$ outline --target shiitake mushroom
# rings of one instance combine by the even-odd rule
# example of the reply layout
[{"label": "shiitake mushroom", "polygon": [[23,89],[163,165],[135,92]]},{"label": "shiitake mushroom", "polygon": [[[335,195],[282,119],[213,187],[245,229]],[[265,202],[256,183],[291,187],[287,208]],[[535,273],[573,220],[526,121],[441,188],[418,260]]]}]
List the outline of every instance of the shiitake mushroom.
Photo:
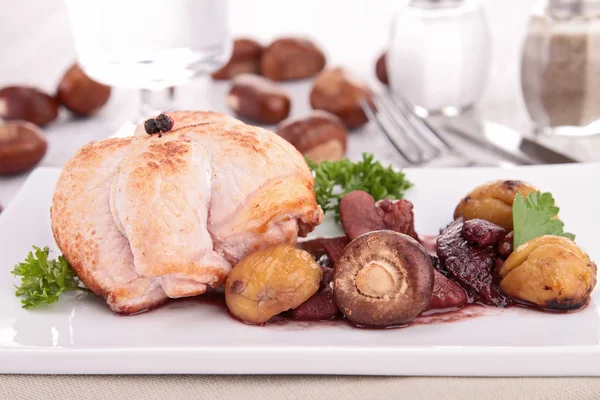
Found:
[{"label": "shiitake mushroom", "polygon": [[42,133],[40,128],[33,124],[25,121],[10,121],[0,126],[0,175],[9,175],[16,174],[27,171],[38,163],[42,159],[46,152],[47,148],[47,143]]},{"label": "shiitake mushroom", "polygon": [[381,327],[406,324],[425,310],[432,296],[434,275],[431,259],[424,247],[414,239],[407,235],[391,231],[382,230],[367,233],[353,240],[346,248],[334,267],[333,282],[334,298],[338,306],[347,319],[359,326]]}]

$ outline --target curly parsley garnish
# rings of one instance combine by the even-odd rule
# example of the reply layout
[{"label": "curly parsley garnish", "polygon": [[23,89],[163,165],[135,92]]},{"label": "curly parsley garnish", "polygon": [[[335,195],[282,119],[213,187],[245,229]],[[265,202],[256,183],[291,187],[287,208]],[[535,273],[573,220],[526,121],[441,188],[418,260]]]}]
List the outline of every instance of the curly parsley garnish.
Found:
[{"label": "curly parsley garnish", "polygon": [[513,245],[515,249],[522,244],[532,239],[545,235],[552,235],[566,237],[575,241],[575,235],[564,231],[564,224],[561,220],[557,218],[559,210],[555,205],[555,201],[551,193],[532,192],[525,198],[522,194],[517,193],[514,199],[513,206],[514,241]]},{"label": "curly parsley garnish", "polygon": [[24,262],[15,265],[12,274],[22,277],[20,286],[17,285],[16,296],[25,296],[22,300],[22,307],[26,309],[34,308],[44,304],[50,304],[58,301],[60,295],[65,292],[74,290],[78,290],[91,293],[90,290],[80,285],[79,280],[66,259],[62,256],[58,256],[58,261],[48,259],[49,251],[48,246],[43,249],[33,246],[34,251],[29,252]]},{"label": "curly parsley garnish", "polygon": [[339,201],[346,194],[355,190],[362,190],[372,195],[376,201],[386,198],[393,199],[401,199],[407,189],[413,185],[406,179],[404,173],[395,171],[390,167],[384,168],[378,161],[374,161],[373,154],[363,153],[363,160],[355,163],[346,159],[338,161],[326,161],[316,164],[307,159],[308,164],[315,173],[315,184],[314,189],[317,201],[324,212],[333,211],[339,216]]}]

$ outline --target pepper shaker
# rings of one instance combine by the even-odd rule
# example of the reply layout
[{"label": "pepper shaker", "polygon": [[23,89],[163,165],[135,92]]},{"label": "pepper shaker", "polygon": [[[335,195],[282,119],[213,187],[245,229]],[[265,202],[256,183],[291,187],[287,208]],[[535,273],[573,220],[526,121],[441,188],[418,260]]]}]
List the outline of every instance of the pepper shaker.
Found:
[{"label": "pepper shaker", "polygon": [[523,98],[528,112],[538,132],[554,135],[585,136],[600,133],[600,0],[542,0],[535,5],[530,18],[527,35],[523,45],[521,68],[521,83]]},{"label": "pepper shaker", "polygon": [[396,13],[392,24],[391,37],[386,63],[391,89],[400,92],[424,113],[435,114],[456,115],[472,107],[482,97],[489,74],[491,40],[488,23],[480,0],[410,0],[408,4]]}]

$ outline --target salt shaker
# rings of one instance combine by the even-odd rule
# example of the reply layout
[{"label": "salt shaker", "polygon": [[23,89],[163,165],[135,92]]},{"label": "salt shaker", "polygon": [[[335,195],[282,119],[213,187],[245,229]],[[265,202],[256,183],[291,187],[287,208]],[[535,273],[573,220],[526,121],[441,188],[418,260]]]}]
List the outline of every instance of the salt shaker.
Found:
[{"label": "salt shaker", "polygon": [[566,135],[585,136],[600,133],[600,0],[544,0],[538,2],[532,12],[527,33],[522,50],[521,75],[521,84],[524,101],[530,116],[536,127],[536,131],[553,135]]},{"label": "salt shaker", "polygon": [[423,112],[456,115],[470,108],[481,98],[487,82],[490,64],[491,40],[488,23],[481,2],[477,0],[410,0],[408,4],[397,12],[392,23],[391,36],[386,64],[392,90],[400,92]]}]

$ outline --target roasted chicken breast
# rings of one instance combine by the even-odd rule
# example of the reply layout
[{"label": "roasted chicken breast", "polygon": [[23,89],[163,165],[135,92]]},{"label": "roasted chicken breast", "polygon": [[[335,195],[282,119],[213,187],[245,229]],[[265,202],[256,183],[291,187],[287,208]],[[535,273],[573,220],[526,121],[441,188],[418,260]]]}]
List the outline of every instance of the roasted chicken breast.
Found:
[{"label": "roasted chicken breast", "polygon": [[203,294],[208,287],[218,287],[223,283],[233,265],[249,253],[279,244],[295,244],[298,235],[304,236],[322,221],[323,213],[315,199],[312,175],[301,154],[291,145],[270,131],[250,126],[223,114],[196,112],[168,113],[175,123],[173,129],[161,135],[148,135],[140,125],[134,137],[93,142],[81,149],[65,166],[56,187],[51,212],[52,227],[57,244],[82,281],[97,294],[103,296],[113,311],[126,314],[140,312],[155,306],[168,299]]}]

